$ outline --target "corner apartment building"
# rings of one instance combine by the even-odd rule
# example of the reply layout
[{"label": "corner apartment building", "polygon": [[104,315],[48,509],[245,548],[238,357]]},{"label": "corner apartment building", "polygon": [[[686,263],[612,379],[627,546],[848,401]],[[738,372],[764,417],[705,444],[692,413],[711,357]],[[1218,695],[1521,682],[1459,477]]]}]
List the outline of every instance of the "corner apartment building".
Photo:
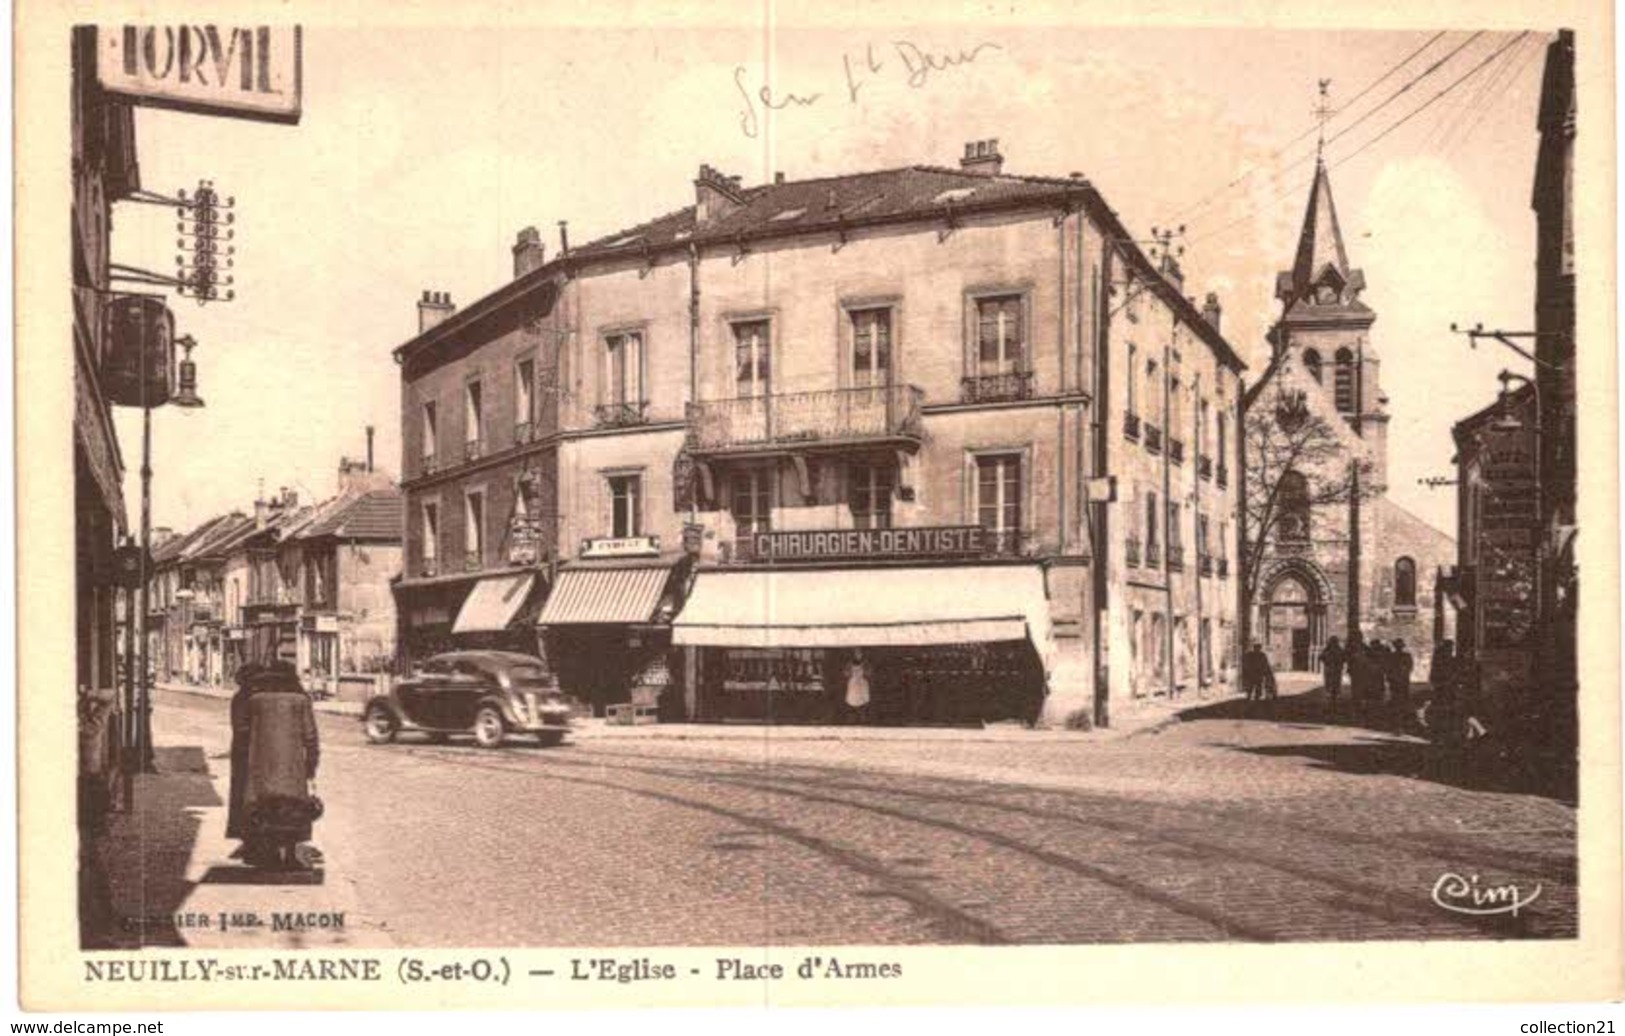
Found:
[{"label": "corner apartment building", "polygon": [[[882,722],[966,722],[1007,716],[1105,719],[1108,699],[1170,686],[1137,672],[1155,615],[1170,658],[1199,659],[1199,630],[1229,628],[1236,610],[1217,563],[1233,557],[1234,447],[1217,416],[1239,393],[1240,359],[1176,281],[1147,258],[1086,179],[1007,176],[995,141],[970,144],[958,169],[922,166],[751,187],[702,165],[690,207],[543,261],[531,231],[521,235],[515,281],[401,346],[408,505],[407,592],[438,582],[446,550],[492,542],[509,514],[498,496],[531,456],[548,490],[536,512],[555,519],[555,558],[539,602],[514,592],[496,613],[516,636],[531,626],[567,688],[595,703],[641,702],[690,719],[824,721],[840,716],[855,650],[870,680],[872,718]],[[471,414],[485,431],[524,408],[519,384],[485,379],[520,371],[519,356],[535,355],[533,401],[544,413],[529,444],[496,439],[503,465],[463,455],[456,469],[439,475],[420,459],[467,440]],[[432,616],[449,627],[480,623],[469,592],[462,603]],[[1130,546],[1136,534],[1158,545],[1156,560]],[[1130,373],[1155,354],[1153,375]]]}]

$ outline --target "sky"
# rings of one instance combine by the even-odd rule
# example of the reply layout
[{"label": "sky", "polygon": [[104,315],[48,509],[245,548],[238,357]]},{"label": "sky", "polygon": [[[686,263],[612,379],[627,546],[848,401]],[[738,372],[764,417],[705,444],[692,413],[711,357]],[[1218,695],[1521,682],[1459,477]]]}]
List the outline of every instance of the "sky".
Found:
[{"label": "sky", "polygon": [[[1274,274],[1290,265],[1312,174],[1317,80],[1331,79],[1327,161],[1351,263],[1365,271],[1383,389],[1390,400],[1390,498],[1446,531],[1454,529],[1454,492],[1418,486],[1417,479],[1451,473],[1450,424],[1495,399],[1497,371],[1528,366],[1492,342],[1473,351],[1451,322],[1528,330],[1533,320],[1535,114],[1547,29],[1539,28],[1380,139],[1373,139],[1515,39],[1515,32],[1350,32],[997,26],[975,27],[626,29],[305,27],[304,117],[295,127],[144,109],[136,114],[142,186],[167,195],[207,177],[236,201],[236,300],[205,306],[174,299],[179,332],[193,335],[206,409],[154,413],[153,524],[184,529],[287,485],[308,501],[333,493],[340,456],[362,457],[367,424],[375,425],[378,466],[399,471],[399,373],[390,352],[416,332],[416,300],[430,288],[464,306],[510,280],[516,231],[535,224],[554,255],[560,219],[578,243],[692,204],[692,180],[702,162],[757,184],[910,164],[955,165],[966,141],[997,137],[1008,173],[1089,177],[1136,235],[1182,224],[1187,295],[1220,294],[1225,335],[1260,370],[1265,332],[1278,315]],[[174,268],[174,210],[121,203],[114,214],[114,261],[158,270]],[[131,472],[139,465],[139,413],[119,410],[119,437]],[[1379,110],[1375,106],[1462,43],[1455,56]],[[925,53],[967,59],[920,75]],[[1426,44],[1426,49],[1360,98],[1360,91]],[[138,513],[139,479],[128,479],[131,514]],[[782,111],[758,102],[765,84]]]}]

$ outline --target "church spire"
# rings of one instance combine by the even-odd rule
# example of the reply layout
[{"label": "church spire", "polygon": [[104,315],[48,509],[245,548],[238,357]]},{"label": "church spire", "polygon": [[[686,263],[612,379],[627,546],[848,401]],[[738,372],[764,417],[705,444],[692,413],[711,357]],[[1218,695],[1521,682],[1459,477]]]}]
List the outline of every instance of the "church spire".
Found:
[{"label": "church spire", "polygon": [[1329,100],[1329,78],[1319,81],[1320,94],[1315,113],[1320,123],[1314,176],[1292,268],[1278,276],[1277,295],[1288,308],[1307,298],[1317,302],[1353,303],[1364,286],[1362,271],[1351,269],[1337,215],[1324,154],[1326,123],[1334,113]]}]

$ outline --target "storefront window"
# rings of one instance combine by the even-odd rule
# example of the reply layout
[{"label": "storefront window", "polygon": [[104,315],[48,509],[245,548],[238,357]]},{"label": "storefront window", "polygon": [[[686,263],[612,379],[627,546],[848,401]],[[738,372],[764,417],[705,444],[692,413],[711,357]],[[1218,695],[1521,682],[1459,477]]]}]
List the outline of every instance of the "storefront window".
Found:
[{"label": "storefront window", "polygon": [[890,466],[861,464],[853,467],[850,472],[849,489],[849,501],[855,527],[861,529],[881,529],[890,528],[892,524],[891,505],[894,481],[894,471]]}]

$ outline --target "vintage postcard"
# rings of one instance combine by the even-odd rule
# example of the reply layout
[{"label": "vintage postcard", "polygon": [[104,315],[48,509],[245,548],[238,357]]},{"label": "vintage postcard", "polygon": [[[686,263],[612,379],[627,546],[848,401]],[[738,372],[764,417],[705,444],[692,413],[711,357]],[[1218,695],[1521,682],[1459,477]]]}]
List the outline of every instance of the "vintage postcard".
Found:
[{"label": "vintage postcard", "polygon": [[454,5],[194,4],[24,4],[16,16],[21,992],[28,1009],[618,1006],[1615,998],[1621,991],[1613,29],[1607,5],[1026,5],[954,12],[931,5]]}]

